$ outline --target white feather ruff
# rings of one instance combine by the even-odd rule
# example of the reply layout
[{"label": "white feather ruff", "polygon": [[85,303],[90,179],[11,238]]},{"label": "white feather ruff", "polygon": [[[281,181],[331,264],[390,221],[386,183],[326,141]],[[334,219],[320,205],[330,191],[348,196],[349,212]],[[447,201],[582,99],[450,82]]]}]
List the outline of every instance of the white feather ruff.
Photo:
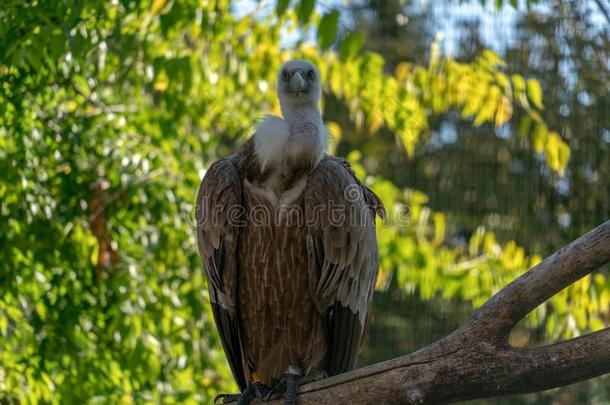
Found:
[{"label": "white feather ruff", "polygon": [[285,146],[290,134],[289,126],[288,122],[280,117],[272,115],[266,115],[257,127],[255,135],[255,152],[263,170],[276,159],[278,159],[282,157]]}]

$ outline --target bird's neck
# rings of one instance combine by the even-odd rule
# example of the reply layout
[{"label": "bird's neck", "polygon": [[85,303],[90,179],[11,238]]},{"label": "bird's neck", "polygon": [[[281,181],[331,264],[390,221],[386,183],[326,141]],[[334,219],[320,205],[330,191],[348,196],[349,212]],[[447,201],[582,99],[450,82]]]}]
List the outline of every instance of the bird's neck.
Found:
[{"label": "bird's neck", "polygon": [[276,116],[268,116],[258,125],[252,144],[254,154],[245,156],[252,156],[257,163],[254,170],[249,173],[250,181],[259,184],[262,188],[279,195],[289,189],[293,188],[301,179],[306,178],[307,173],[316,166],[323,157],[326,149],[327,137],[327,132],[324,126],[319,108],[315,105],[286,105],[282,104],[283,119]]},{"label": "bird's neck", "polygon": [[323,156],[326,149],[327,138],[325,129],[320,112],[317,106],[312,106],[308,108],[303,108],[285,109],[285,114],[284,118],[288,124],[289,128],[289,137],[286,145],[284,149],[284,155],[286,164],[283,169],[285,176],[290,177],[289,173],[305,175],[310,170],[314,168]]},{"label": "bird's neck", "polygon": [[286,106],[282,106],[282,111],[284,118],[291,126],[296,125],[308,123],[309,125],[313,124],[320,127],[322,126],[322,119],[320,111],[317,105],[290,105]]}]

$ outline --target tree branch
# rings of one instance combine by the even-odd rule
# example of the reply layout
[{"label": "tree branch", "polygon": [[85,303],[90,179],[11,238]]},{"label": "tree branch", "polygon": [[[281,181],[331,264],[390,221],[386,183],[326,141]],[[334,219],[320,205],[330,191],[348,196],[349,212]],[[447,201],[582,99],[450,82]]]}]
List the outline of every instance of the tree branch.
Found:
[{"label": "tree branch", "polygon": [[505,287],[474,313],[465,323],[462,328],[470,328],[475,332],[487,325],[487,332],[496,336],[507,339],[510,332],[516,323],[538,306],[563,289],[604,264],[610,261],[610,221],[608,221],[553,254]]},{"label": "tree branch", "polygon": [[[610,261],[610,222],[609,220],[552,255],[505,287],[474,313],[463,325],[450,335],[414,353],[305,385],[300,390],[298,400],[300,404],[438,403],[538,391],[570,384],[610,372],[610,328],[566,341],[534,348],[513,348],[508,343],[508,335],[517,322],[539,305],[564,288]],[[281,399],[268,403],[280,404]]]}]

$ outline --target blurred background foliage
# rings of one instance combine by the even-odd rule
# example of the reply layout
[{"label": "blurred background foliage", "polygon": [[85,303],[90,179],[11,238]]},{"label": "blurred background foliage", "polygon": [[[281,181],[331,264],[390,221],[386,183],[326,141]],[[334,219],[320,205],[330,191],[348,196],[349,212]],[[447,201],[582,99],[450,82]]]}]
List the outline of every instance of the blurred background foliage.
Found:
[{"label": "blurred background foliage", "polygon": [[[324,82],[323,110],[331,137],[330,151],[350,159],[359,176],[382,197],[391,215],[379,228],[381,270],[369,334],[360,358],[361,366],[412,351],[450,332],[491,295],[542,258],[608,218],[610,212],[609,7],[600,1],[465,1],[434,0],[290,1],[167,0],[3,1],[0,12],[0,403],[209,403],[217,392],[235,390],[212,322],[204,278],[195,246],[192,205],[199,182],[211,162],[230,153],[248,137],[264,112],[280,112],[274,89],[276,71],[285,60],[303,56],[318,63]],[[518,346],[541,344],[607,327],[610,322],[610,279],[607,267],[566,289],[526,318],[510,336]],[[607,403],[610,399],[608,377],[549,392],[494,400],[483,403]],[[440,32],[452,33],[449,42]],[[450,20],[450,29],[438,26]]]}]

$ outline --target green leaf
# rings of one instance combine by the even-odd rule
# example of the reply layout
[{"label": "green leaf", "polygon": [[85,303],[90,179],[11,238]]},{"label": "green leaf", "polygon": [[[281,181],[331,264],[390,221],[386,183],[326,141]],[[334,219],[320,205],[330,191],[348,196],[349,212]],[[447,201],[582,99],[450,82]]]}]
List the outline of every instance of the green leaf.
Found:
[{"label": "green leaf", "polygon": [[297,8],[297,14],[299,22],[302,25],[306,24],[309,20],[313,11],[315,4],[315,0],[301,0]]},{"label": "green leaf", "polygon": [[350,32],[343,40],[339,48],[339,52],[340,58],[344,61],[354,58],[361,50],[364,43],[363,35],[359,32]]},{"label": "green leaf", "polygon": [[151,12],[153,15],[157,15],[161,13],[165,7],[167,0],[154,0],[151,8]]},{"label": "green leaf", "polygon": [[490,50],[484,50],[482,55],[484,60],[488,62],[492,68],[494,68],[498,66],[506,66],[506,62],[498,55],[494,52]]},{"label": "green leaf", "polygon": [[569,145],[562,140],[561,140],[558,145],[558,164],[560,168],[562,171],[566,168],[568,164],[570,159],[571,151]]},{"label": "green leaf", "polygon": [[518,95],[522,93],[525,91],[525,81],[523,77],[521,75],[517,74],[513,74],[511,77],[513,84],[515,93]]},{"label": "green leaf", "polygon": [[494,85],[490,89],[488,96],[479,111],[474,121],[474,125],[478,126],[485,122],[489,121],[493,116],[498,106],[501,94],[500,89]]},{"label": "green leaf", "polygon": [[529,79],[527,82],[527,90],[528,96],[531,101],[537,108],[541,109],[543,108],[542,99],[542,90],[540,84],[537,80],[533,79]]},{"label": "green leaf", "polygon": [[556,171],[560,170],[558,159],[558,145],[556,132],[552,131],[547,134],[547,138],[545,146],[545,156],[549,167]]},{"label": "green leaf", "polygon": [[524,139],[527,138],[528,135],[530,131],[532,123],[532,120],[530,116],[524,115],[520,120],[518,130],[519,136]]},{"label": "green leaf", "polygon": [[319,46],[324,50],[330,48],[334,42],[336,37],[339,17],[339,13],[337,10],[333,10],[333,11],[324,15],[321,20],[318,27],[317,36]]},{"label": "green leaf", "polygon": [[545,146],[547,140],[547,136],[548,130],[546,125],[540,124],[536,126],[536,127],[532,135],[532,142],[534,150],[538,153],[542,152]]},{"label": "green leaf", "polygon": [[277,4],[276,5],[276,13],[278,17],[281,17],[286,11],[290,3],[290,0],[278,0]]},{"label": "green leaf", "polygon": [[81,33],[77,32],[70,39],[70,50],[74,57],[81,57],[81,53],[90,45],[89,41],[83,37]]},{"label": "green leaf", "polygon": [[66,35],[60,31],[56,31],[52,36],[49,42],[49,48],[50,54],[53,59],[57,59],[65,53],[67,41],[66,40]]}]

